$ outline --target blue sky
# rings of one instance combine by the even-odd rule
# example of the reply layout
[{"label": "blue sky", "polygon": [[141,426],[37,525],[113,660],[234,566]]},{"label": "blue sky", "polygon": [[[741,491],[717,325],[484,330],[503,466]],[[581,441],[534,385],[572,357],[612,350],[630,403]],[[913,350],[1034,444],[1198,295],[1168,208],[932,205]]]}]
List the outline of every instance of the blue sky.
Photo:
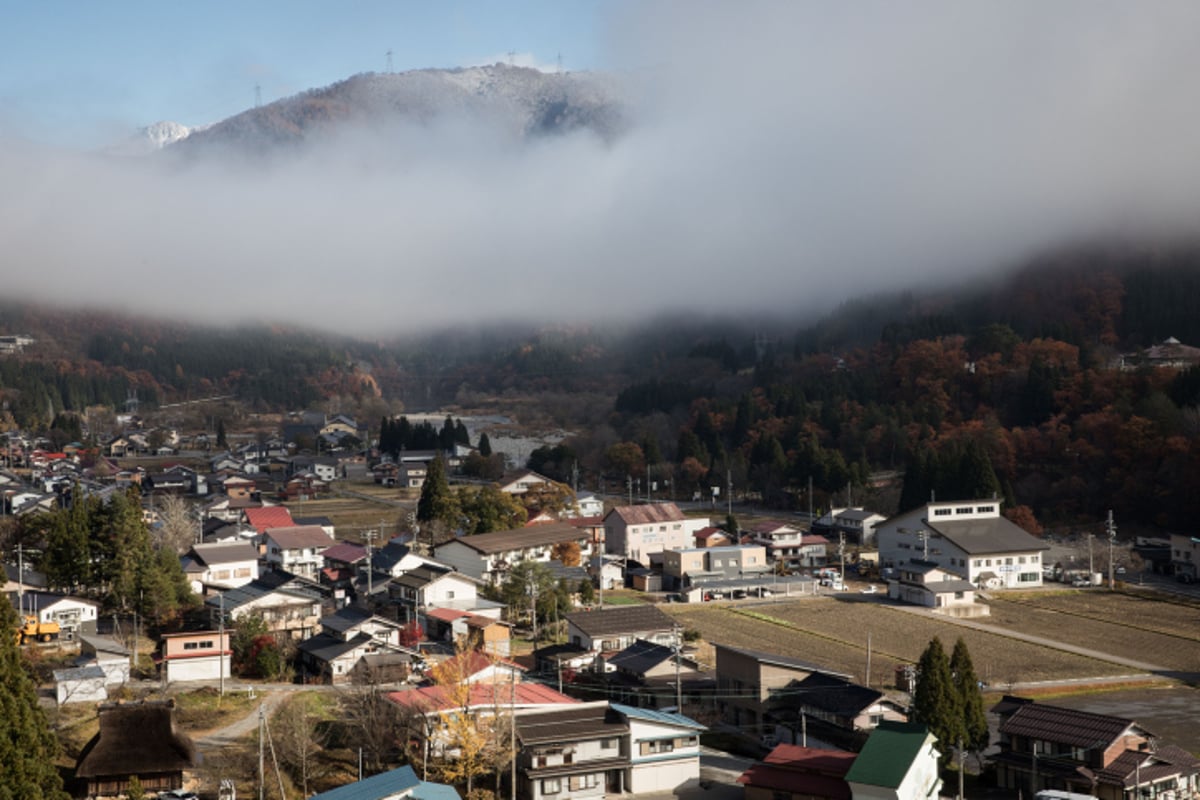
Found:
[{"label": "blue sky", "polygon": [[194,125],[218,121],[253,106],[257,84],[264,103],[311,88],[321,87],[360,72],[385,70],[390,49],[395,70],[462,66],[492,61],[515,51],[517,62],[553,66],[560,52],[566,69],[590,69],[602,66],[598,43],[604,33],[598,0],[475,2],[438,0],[331,2],[304,0],[233,2],[229,0],[131,2],[55,2],[0,0],[0,134],[58,145],[99,145],[118,139],[134,129],[163,119]]}]

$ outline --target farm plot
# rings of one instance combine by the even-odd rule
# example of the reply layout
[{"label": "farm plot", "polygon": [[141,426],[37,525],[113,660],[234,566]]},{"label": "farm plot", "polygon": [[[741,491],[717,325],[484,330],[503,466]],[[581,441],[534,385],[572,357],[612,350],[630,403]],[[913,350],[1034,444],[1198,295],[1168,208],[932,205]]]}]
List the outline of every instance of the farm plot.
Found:
[{"label": "farm plot", "polygon": [[[851,643],[842,642],[735,613],[731,608],[716,606],[687,606],[672,604],[660,607],[679,620],[685,627],[699,630],[705,642],[772,653],[805,661],[832,671],[850,675],[857,681],[863,680],[866,664],[866,649]],[[891,684],[893,663],[880,658],[873,660],[871,685]]]},{"label": "farm plot", "polygon": [[992,617],[979,621],[985,624],[1051,638],[1070,644],[1159,665],[1172,670],[1186,672],[1200,670],[1200,611],[1194,607],[1142,597],[1097,592],[1083,597],[1076,595],[993,596],[990,602]]},{"label": "farm plot", "polygon": [[[779,602],[743,609],[753,615],[762,614],[779,621],[780,625],[727,608],[667,608],[689,627],[698,628],[709,641],[791,655],[823,666],[861,676],[865,665],[868,631],[871,637],[873,683],[899,663],[915,663],[933,636],[939,636],[948,652],[960,635],[965,640],[980,678],[993,685],[1127,674],[1128,668],[957,625],[951,622],[874,603],[846,602],[833,599]],[[884,682],[891,684],[890,673]]]}]

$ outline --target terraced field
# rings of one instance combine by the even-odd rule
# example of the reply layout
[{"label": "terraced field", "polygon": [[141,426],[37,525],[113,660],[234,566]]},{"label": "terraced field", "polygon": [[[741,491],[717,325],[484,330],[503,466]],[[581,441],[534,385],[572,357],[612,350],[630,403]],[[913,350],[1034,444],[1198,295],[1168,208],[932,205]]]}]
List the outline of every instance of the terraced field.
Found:
[{"label": "terraced field", "polygon": [[1130,668],[1016,640],[996,633],[972,630],[932,616],[912,613],[883,603],[847,601],[834,598],[814,598],[802,600],[738,606],[714,603],[701,606],[670,605],[662,607],[687,627],[698,629],[707,641],[787,655],[863,679],[866,664],[869,633],[872,653],[871,685],[892,685],[896,664],[915,662],[933,637],[938,635],[948,651],[959,636],[965,640],[980,678],[993,685],[1130,674]]}]

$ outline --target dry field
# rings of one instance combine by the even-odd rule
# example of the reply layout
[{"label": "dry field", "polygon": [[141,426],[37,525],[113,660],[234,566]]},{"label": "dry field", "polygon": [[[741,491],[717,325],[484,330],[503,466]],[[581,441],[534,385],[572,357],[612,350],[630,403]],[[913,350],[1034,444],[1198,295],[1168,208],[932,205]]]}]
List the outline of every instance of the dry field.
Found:
[{"label": "dry field", "polygon": [[1007,638],[1002,635],[973,630],[931,616],[909,612],[880,603],[848,601],[831,598],[814,598],[737,607],[719,603],[700,606],[661,606],[688,627],[700,630],[707,641],[788,655],[862,679],[866,664],[868,632],[872,641],[872,685],[893,685],[895,665],[915,662],[934,635],[940,637],[948,652],[960,636],[968,646],[979,677],[992,685],[1128,674],[1129,668]]},{"label": "dry field", "polygon": [[1084,592],[993,595],[990,601],[992,616],[981,621],[998,627],[1054,638],[1065,643],[1098,650],[1118,656],[1143,661],[1181,672],[1200,672],[1200,606],[1164,598],[1089,590]]},{"label": "dry field", "polygon": [[[356,483],[347,487],[356,493],[379,499],[380,503],[358,496],[333,496],[309,501],[291,502],[286,504],[293,517],[306,517],[325,516],[331,519],[337,529],[337,538],[362,541],[362,532],[369,529],[378,530],[382,519],[384,526],[383,541],[408,528],[408,510],[395,506],[395,502],[409,500],[408,495],[395,488]],[[381,539],[375,539],[376,546],[381,543]],[[411,499],[415,505],[415,494]]]}]

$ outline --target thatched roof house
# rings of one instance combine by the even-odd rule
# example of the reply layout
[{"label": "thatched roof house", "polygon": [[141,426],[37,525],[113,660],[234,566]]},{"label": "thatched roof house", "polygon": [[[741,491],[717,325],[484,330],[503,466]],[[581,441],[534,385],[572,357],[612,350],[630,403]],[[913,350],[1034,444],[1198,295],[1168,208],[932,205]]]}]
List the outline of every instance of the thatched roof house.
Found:
[{"label": "thatched roof house", "polygon": [[105,704],[99,707],[99,731],[81,752],[76,768],[76,778],[86,781],[88,797],[120,795],[127,792],[131,776],[137,776],[146,792],[150,794],[183,787],[183,770],[196,766],[198,758],[194,745],[188,737],[174,729],[174,700]]}]

